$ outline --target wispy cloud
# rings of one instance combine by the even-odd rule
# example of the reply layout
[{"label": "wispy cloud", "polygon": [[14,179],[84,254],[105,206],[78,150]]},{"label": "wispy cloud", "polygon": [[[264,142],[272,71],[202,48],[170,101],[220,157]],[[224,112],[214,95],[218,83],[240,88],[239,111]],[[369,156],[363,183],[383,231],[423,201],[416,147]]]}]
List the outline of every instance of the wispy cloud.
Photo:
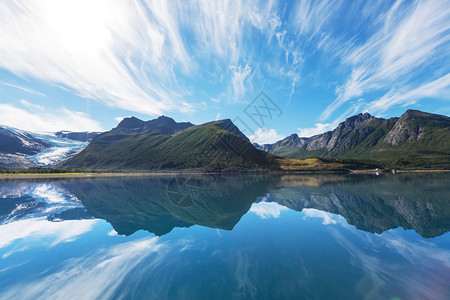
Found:
[{"label": "wispy cloud", "polygon": [[409,87],[406,89],[397,89],[399,90],[392,89],[382,97],[379,99],[371,102],[368,106],[369,111],[376,113],[386,112],[391,106],[398,105],[402,105],[402,106],[415,104],[419,99],[434,98],[439,98],[443,100],[450,100],[450,73],[434,81],[432,81],[415,88]]},{"label": "wispy cloud", "polygon": [[[189,111],[197,108],[185,98],[194,98],[191,84],[196,78],[212,80],[221,85],[229,98],[241,102],[258,68],[250,63],[256,59],[261,46],[248,38],[249,34],[264,38],[269,44],[282,25],[279,11],[283,6],[277,1],[215,1],[193,0],[188,2],[180,1],[150,1],[114,2],[103,0],[93,2],[86,0],[61,2],[52,0],[45,0],[32,3],[21,1],[0,3],[0,18],[9,26],[0,26],[0,55],[2,59],[0,66],[21,77],[36,78],[68,89],[83,97],[96,99],[110,106],[147,114],[160,114],[166,111]],[[296,55],[294,50],[290,55]]]},{"label": "wispy cloud", "polygon": [[[394,102],[398,105],[409,103],[405,95],[421,86],[437,82],[446,82],[448,54],[450,9],[447,0],[376,2],[329,0],[287,2],[274,0],[224,1],[193,0],[187,1],[125,1],[89,0],[69,1],[43,0],[38,2],[8,1],[0,2],[0,19],[4,21],[0,27],[0,67],[19,77],[58,86],[85,98],[92,98],[111,107],[152,115],[173,111],[192,112],[205,109],[207,105],[202,100],[223,105],[251,100],[256,89],[274,90],[288,104],[300,94],[296,92],[317,77],[329,96],[336,89],[334,97],[322,105],[327,106],[316,123],[329,124],[328,118],[343,106],[354,106],[356,99],[364,98],[367,104],[359,109],[376,110],[375,101],[395,95],[406,100]],[[34,91],[8,82],[6,85],[28,92]],[[436,92],[431,97],[443,97]]]},{"label": "wispy cloud", "polygon": [[90,118],[90,116],[84,113],[71,111],[63,107],[56,109],[51,109],[32,104],[26,100],[22,100],[22,103],[26,108],[20,108],[11,104],[0,104],[1,125],[6,125],[33,132],[40,131],[71,130],[69,131],[103,131],[103,129],[98,122]]},{"label": "wispy cloud", "polygon": [[71,89],[81,96],[98,99],[108,105],[128,110],[154,114],[176,109],[175,101],[181,97],[182,91],[174,85],[168,86],[168,82],[176,81],[173,72],[175,66],[187,73],[192,67],[191,60],[185,49],[180,36],[176,20],[171,15],[168,1],[143,2],[77,1],[67,1],[63,3],[59,1],[44,0],[32,3],[20,1],[0,3],[0,18],[9,26],[0,26],[1,39],[0,44],[1,67],[23,77],[33,77]]},{"label": "wispy cloud", "polygon": [[296,10],[297,10],[294,23],[297,25],[301,34],[306,34],[311,37],[321,33],[323,30],[323,26],[328,22],[330,22],[330,20],[333,15],[339,8],[343,1],[334,1],[330,0],[318,1],[314,2],[306,0],[302,0],[298,2]]},{"label": "wispy cloud", "polygon": [[0,84],[11,87],[24,91],[28,93],[29,93],[41,96],[46,97],[46,95],[40,92],[35,91],[31,89],[23,87],[19,85],[9,83],[0,81]]},{"label": "wispy cloud", "polygon": [[[352,68],[351,74],[343,85],[339,86],[337,90],[337,97],[322,113],[321,120],[327,119],[332,113],[346,102],[371,92],[378,92],[385,93],[383,98],[389,98],[393,95],[399,96],[405,100],[406,96],[420,93],[414,93],[418,82],[424,82],[423,86],[431,86],[433,82],[446,83],[447,87],[440,87],[440,90],[448,88],[448,80],[445,71],[446,66],[442,66],[442,62],[449,60],[449,54],[448,49],[450,37],[447,33],[450,29],[450,8],[447,1],[441,0],[406,2],[398,1],[382,16],[382,21],[377,31],[371,35],[365,43],[359,46],[355,47],[341,59]],[[438,70],[442,70],[437,72],[431,72],[427,79],[423,78],[424,70]],[[428,93],[428,97],[441,96],[436,93]],[[394,104],[405,102],[394,99]]]},{"label": "wispy cloud", "polygon": [[251,69],[248,65],[243,66],[239,65],[240,66],[233,66],[231,67],[232,73],[232,80],[231,78],[232,86],[232,90],[231,94],[234,101],[239,101],[241,102],[245,100],[243,99],[247,86],[251,80],[251,76],[250,74],[252,70]]}]

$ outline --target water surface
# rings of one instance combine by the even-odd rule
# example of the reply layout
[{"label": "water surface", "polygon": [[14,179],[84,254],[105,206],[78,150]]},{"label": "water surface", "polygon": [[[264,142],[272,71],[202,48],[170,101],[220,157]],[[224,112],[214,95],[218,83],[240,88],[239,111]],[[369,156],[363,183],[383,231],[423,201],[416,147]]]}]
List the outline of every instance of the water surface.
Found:
[{"label": "water surface", "polygon": [[358,299],[448,299],[450,276],[450,174],[397,174],[378,176],[323,175],[280,176],[244,175],[225,176],[207,175],[57,180],[0,181],[0,299],[62,298],[67,299]]}]

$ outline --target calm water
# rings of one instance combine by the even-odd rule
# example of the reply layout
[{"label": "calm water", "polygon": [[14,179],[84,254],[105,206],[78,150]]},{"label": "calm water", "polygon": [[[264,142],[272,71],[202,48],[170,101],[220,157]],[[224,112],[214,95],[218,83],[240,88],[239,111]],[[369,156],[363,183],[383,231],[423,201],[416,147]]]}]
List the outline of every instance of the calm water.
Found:
[{"label": "calm water", "polygon": [[38,181],[0,181],[0,299],[15,299],[260,299],[450,299],[450,174],[409,175],[399,174],[379,176],[346,176],[342,175],[308,176],[184,176]]}]

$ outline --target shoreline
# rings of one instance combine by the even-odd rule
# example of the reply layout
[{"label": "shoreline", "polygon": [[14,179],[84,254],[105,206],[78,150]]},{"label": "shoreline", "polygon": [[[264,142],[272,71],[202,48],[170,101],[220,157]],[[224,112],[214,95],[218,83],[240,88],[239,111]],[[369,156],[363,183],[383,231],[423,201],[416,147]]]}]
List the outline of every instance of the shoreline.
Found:
[{"label": "shoreline", "polygon": [[[153,172],[145,173],[139,172],[141,173],[70,173],[26,174],[0,174],[0,179],[49,179],[72,178],[97,178],[120,177],[133,177],[156,176],[183,175],[193,175],[191,174],[199,175],[218,174],[222,175],[243,174],[241,173],[228,173],[206,172]],[[267,172],[267,174],[290,175],[316,174],[344,173],[341,171],[315,171],[311,170],[307,171],[287,172]],[[390,170],[350,170],[345,174],[381,174],[392,173]],[[396,173],[439,173],[450,172],[450,170],[396,170]]]},{"label": "shoreline", "polygon": [[59,173],[41,174],[0,174],[0,179],[36,179],[57,178],[97,178],[120,177],[133,177],[152,176],[156,176],[179,175],[184,173],[176,172],[172,173],[168,172],[162,173],[71,173],[69,174],[65,173],[57,174]]}]

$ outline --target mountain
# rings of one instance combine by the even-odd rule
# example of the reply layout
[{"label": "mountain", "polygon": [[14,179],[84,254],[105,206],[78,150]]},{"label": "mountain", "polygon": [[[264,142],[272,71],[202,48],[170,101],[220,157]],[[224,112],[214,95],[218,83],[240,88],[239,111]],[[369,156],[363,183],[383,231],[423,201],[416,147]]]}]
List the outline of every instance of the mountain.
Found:
[{"label": "mountain", "polygon": [[145,122],[135,117],[124,118],[115,129],[116,130],[139,131],[149,133],[158,133],[166,135],[171,135],[188,128],[194,126],[191,122],[183,122],[177,123],[171,118],[165,116],[161,116],[156,119]]},{"label": "mountain", "polygon": [[49,133],[34,133],[7,126],[0,126],[0,168],[23,168],[45,166],[49,166],[63,159],[87,146],[86,142],[73,141],[65,138],[61,138]]},{"label": "mountain", "polygon": [[327,159],[345,159],[370,160],[378,162],[383,166],[405,168],[450,168],[450,117],[413,110],[408,110],[399,118],[382,119],[374,117],[367,113],[351,117],[340,123],[336,129],[308,138],[299,137],[295,134],[273,144],[261,145],[256,147],[262,150],[285,157],[301,159],[315,157]]},{"label": "mountain", "polygon": [[76,156],[64,163],[63,167],[96,169],[139,170],[172,169],[241,170],[260,170],[270,168],[274,164],[275,156],[256,149],[247,138],[229,119],[206,123],[201,125],[195,125],[186,122],[178,123],[167,117],[163,116],[146,122],[133,117],[122,120],[117,127],[108,132],[103,133],[94,138],[86,148]]},{"label": "mountain", "polygon": [[72,140],[84,142],[88,142],[92,140],[95,136],[99,135],[102,132],[79,132],[63,131],[59,131],[55,133],[55,136],[62,138],[66,138]]}]

